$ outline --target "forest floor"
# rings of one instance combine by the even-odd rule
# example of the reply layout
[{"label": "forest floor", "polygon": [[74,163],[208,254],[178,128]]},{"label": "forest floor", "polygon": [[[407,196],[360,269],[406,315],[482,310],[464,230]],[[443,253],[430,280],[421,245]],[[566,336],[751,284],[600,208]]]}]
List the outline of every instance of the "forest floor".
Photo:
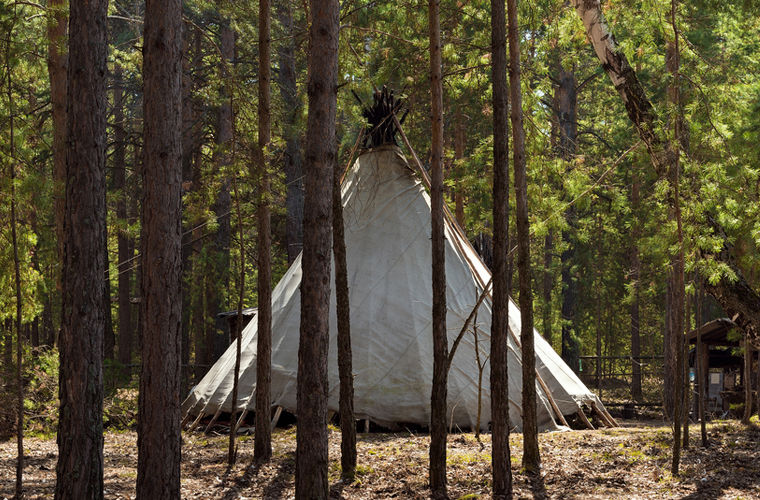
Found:
[{"label": "forest floor", "polygon": [[[690,427],[692,447],[683,453],[680,477],[670,475],[670,428],[658,422],[627,421],[621,428],[592,431],[568,431],[541,434],[542,476],[534,485],[521,470],[522,435],[512,435],[511,444],[516,498],[601,499],[611,498],[760,499],[760,427],[742,425],[736,421],[717,421],[709,424],[710,449],[699,448],[699,426]],[[253,441],[251,436],[240,437],[238,464],[230,473],[226,469],[228,436],[187,432],[183,435],[182,494],[184,498],[224,499],[255,498],[290,498],[294,495],[295,427],[275,430],[273,437],[274,458],[270,463],[259,467],[252,466]],[[331,426],[329,476],[332,498],[360,499],[377,498],[427,498],[428,435],[410,433],[359,434],[357,480],[345,486],[340,481],[340,432]],[[482,435],[482,446],[471,433],[449,435],[448,456],[449,491],[452,498],[490,498],[490,434]],[[105,498],[133,498],[136,477],[137,453],[135,432],[107,432],[105,439]],[[53,438],[27,438],[24,443],[27,459],[24,475],[26,498],[53,498],[57,449]],[[0,498],[13,497],[16,444],[11,440],[0,444]]]}]

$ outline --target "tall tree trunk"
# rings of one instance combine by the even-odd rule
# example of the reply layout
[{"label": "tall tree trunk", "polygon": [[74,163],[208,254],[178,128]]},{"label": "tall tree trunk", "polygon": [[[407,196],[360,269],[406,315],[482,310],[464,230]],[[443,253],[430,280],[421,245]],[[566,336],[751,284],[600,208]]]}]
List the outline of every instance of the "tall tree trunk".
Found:
[{"label": "tall tree trunk", "polygon": [[[55,225],[58,256],[58,261],[63,263],[64,221],[64,205],[66,185],[66,120],[67,74],[68,64],[67,43],[68,9],[67,0],[48,0],[48,48],[47,65],[50,82],[50,87],[53,130],[53,170]],[[61,288],[61,275],[57,279],[57,286]]]},{"label": "tall tree trunk", "polygon": [[511,107],[511,115],[516,201],[516,220],[518,247],[519,298],[521,317],[522,393],[524,451],[523,456],[523,466],[527,472],[535,474],[540,471],[540,457],[538,441],[535,369],[535,347],[533,333],[533,299],[531,285],[530,258],[530,233],[527,194],[527,181],[525,147],[525,136],[522,119],[522,108],[519,34],[518,29],[517,0],[508,0],[508,32],[510,61],[509,66],[509,76]]},{"label": "tall tree trunk", "polygon": [[275,9],[278,20],[283,29],[284,38],[278,47],[279,69],[277,76],[278,86],[283,102],[284,115],[283,132],[285,142],[284,165],[286,188],[286,239],[288,265],[292,263],[301,251],[303,243],[303,216],[304,190],[299,120],[301,106],[298,98],[296,64],[296,32],[294,27],[290,0],[281,0],[275,3]]},{"label": "tall tree trunk", "polygon": [[432,252],[432,302],[433,370],[431,398],[430,449],[430,482],[433,498],[447,498],[446,463],[446,446],[447,374],[447,364],[448,352],[446,324],[446,297],[445,252],[443,209],[443,120],[442,69],[439,14],[440,0],[429,0],[429,45],[431,89],[431,198]]},{"label": "tall tree trunk", "polygon": [[344,484],[353,483],[357,461],[356,440],[356,426],[354,410],[354,399],[350,321],[350,312],[347,261],[341,190],[341,170],[336,162],[333,177],[332,211],[333,221],[333,253],[335,266],[336,309],[338,336],[337,342],[338,348],[338,363],[340,388],[339,407],[341,434],[341,474]]},{"label": "tall tree trunk", "polygon": [[181,98],[181,32],[182,28],[181,5],[179,0],[147,0],[145,15],[143,57],[144,99],[144,154],[143,175],[141,317],[143,326],[142,355],[138,416],[138,471],[136,493],[137,499],[180,498],[180,401],[179,396],[181,345]]},{"label": "tall tree trunk", "polygon": [[[221,104],[217,109],[216,148],[213,160],[217,177],[221,183],[212,207],[217,225],[217,230],[209,249],[207,274],[205,283],[207,312],[206,331],[206,363],[210,365],[216,360],[218,351],[217,344],[219,343],[217,323],[217,316],[226,307],[225,294],[228,288],[231,232],[230,217],[231,206],[230,183],[228,172],[230,157],[229,153],[233,136],[232,125],[232,109],[227,91],[223,89],[221,97]],[[220,30],[220,54],[227,65],[234,61],[235,35],[228,21],[223,19]],[[223,342],[225,347],[231,343],[233,332],[230,332],[227,339]]]},{"label": "tall tree trunk", "polygon": [[11,217],[10,223],[11,227],[14,275],[15,310],[16,352],[16,375],[17,417],[16,421],[17,441],[17,449],[15,498],[23,499],[23,485],[24,453],[23,443],[24,407],[24,396],[22,372],[22,296],[17,232],[16,193],[16,160],[15,155],[14,104],[10,56],[12,35],[17,19],[17,11],[14,6],[13,20],[8,32],[5,57],[7,82],[7,89],[10,137],[9,144],[10,155]]},{"label": "tall tree trunk", "polygon": [[700,427],[701,444],[704,449],[708,444],[705,416],[706,379],[705,366],[705,360],[703,354],[704,347],[702,341],[702,331],[701,333],[703,294],[703,289],[701,285],[701,280],[697,280],[697,287],[696,314],[696,326],[697,330],[696,341],[696,351],[695,355],[696,365],[696,376],[698,393],[697,398]]},{"label": "tall tree trunk", "polygon": [[258,156],[259,195],[257,216],[258,222],[257,234],[258,238],[258,304],[256,403],[256,418],[254,456],[258,461],[267,461],[272,455],[270,419],[271,415],[271,397],[270,393],[271,379],[272,322],[271,291],[271,230],[269,200],[270,183],[268,170],[270,139],[270,9],[269,0],[259,0],[259,45]]},{"label": "tall tree trunk", "polygon": [[297,436],[295,489],[297,499],[326,499],[328,495],[327,399],[328,395],[327,360],[328,350],[332,231],[331,209],[332,195],[332,174],[337,159],[335,125],[337,98],[339,19],[339,4],[337,0],[313,1],[309,3],[312,20],[309,32],[309,53],[308,110],[305,160],[305,184],[301,297],[301,312],[297,390]]},{"label": "tall tree trunk", "polygon": [[671,269],[667,271],[666,277],[665,314],[664,320],[663,343],[663,406],[663,416],[665,420],[670,421],[673,419],[674,407],[674,397],[675,391],[674,386],[675,358],[673,348],[673,326],[672,322],[673,314],[672,310],[674,306],[673,301],[674,277]]},{"label": "tall tree trunk", "polygon": [[[183,214],[186,210],[185,194],[194,188],[192,184],[193,150],[196,115],[193,106],[193,60],[190,53],[191,32],[189,23],[185,23],[183,27],[182,42],[182,121],[182,132],[181,147]],[[180,395],[186,395],[190,384],[190,372],[189,368],[191,339],[192,275],[192,232],[193,220],[187,226],[183,226],[181,258],[182,278],[181,286],[182,302],[181,349],[181,378]]]},{"label": "tall tree trunk", "polygon": [[[106,230],[102,236],[103,240],[104,261],[105,269],[103,303],[103,308],[105,320],[104,343],[104,350],[103,354],[105,360],[114,360],[114,350],[116,342],[111,312],[111,289],[108,244],[107,225]],[[112,376],[113,374],[107,374]]]},{"label": "tall tree trunk", "polygon": [[[574,322],[578,296],[578,287],[577,280],[571,269],[575,263],[575,243],[571,238],[571,231],[562,231],[562,237],[567,246],[561,255],[562,302],[561,309],[562,320],[561,341],[561,351],[563,359],[575,372],[579,372],[580,345],[574,329]],[[560,67],[555,99],[557,106],[559,140],[558,144],[560,157],[566,162],[572,161],[575,155],[577,140],[577,98],[575,74],[571,71],[566,71]],[[565,216],[568,226],[572,228],[575,224],[576,215],[575,208],[571,205],[565,212]]]},{"label": "tall tree trunk", "polygon": [[632,173],[631,203],[634,216],[634,225],[632,231],[632,239],[630,251],[630,278],[632,285],[632,295],[630,309],[630,323],[632,370],[631,394],[634,401],[643,402],[641,364],[640,311],[640,286],[641,264],[639,252],[640,225],[638,221],[640,208],[640,183],[638,172],[634,169]]},{"label": "tall tree trunk", "polygon": [[508,108],[506,28],[506,12],[504,0],[491,0],[491,32],[494,140],[493,154],[493,310],[491,330],[490,369],[492,438],[493,495],[495,499],[512,498],[512,478],[509,439],[510,420],[509,414],[508,355],[509,272],[508,265],[509,240],[508,236],[509,192],[508,145],[509,141],[507,118]]},{"label": "tall tree trunk", "polygon": [[678,251],[671,261],[674,275],[673,305],[671,309],[673,316],[672,344],[675,351],[675,365],[676,369],[674,374],[675,400],[673,420],[674,438],[671,472],[676,476],[679,472],[681,445],[681,432],[683,405],[684,338],[685,294],[684,263],[684,248],[679,186],[680,176],[681,121],[680,116],[680,57],[679,38],[676,20],[677,0],[671,0],[671,22],[674,33],[674,41],[668,43],[666,58],[668,69],[672,76],[672,82],[668,90],[669,98],[675,110],[671,120],[673,131],[673,139],[669,147],[673,150],[673,160],[668,173],[672,195],[672,217],[676,220]]},{"label": "tall tree trunk", "polygon": [[[113,183],[117,193],[116,211],[117,223],[118,264],[116,268],[118,275],[117,283],[118,291],[118,361],[124,365],[131,364],[132,342],[132,320],[130,295],[131,269],[134,263],[130,261],[130,240],[127,228],[128,224],[126,182],[126,136],[124,112],[124,105],[123,72],[120,65],[116,65],[114,71],[114,86],[113,90],[114,114],[114,120]],[[129,371],[125,370],[124,375],[128,376]]]},{"label": "tall tree trunk", "polygon": [[106,106],[107,0],[94,0],[88,3],[72,2],[70,7],[66,136],[66,189],[64,227],[64,253],[62,283],[62,326],[59,343],[60,354],[59,391],[60,406],[58,436],[58,460],[56,470],[56,499],[73,498],[89,499],[103,498],[103,435],[102,428],[103,376],[102,363],[105,323],[104,298],[106,210],[105,200]]}]

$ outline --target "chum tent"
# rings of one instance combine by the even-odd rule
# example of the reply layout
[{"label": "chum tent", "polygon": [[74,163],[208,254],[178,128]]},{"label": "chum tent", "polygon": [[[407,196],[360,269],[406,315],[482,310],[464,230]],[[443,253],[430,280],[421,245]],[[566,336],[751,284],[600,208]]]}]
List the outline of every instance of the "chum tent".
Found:
[{"label": "chum tent", "polygon": [[[406,423],[428,426],[430,417],[430,397],[433,371],[430,198],[398,147],[386,145],[363,152],[346,174],[342,189],[348,273],[356,419],[368,419],[387,428]],[[487,429],[490,416],[489,363],[491,312],[490,294],[486,296],[460,342],[451,363],[448,380],[448,420],[453,425],[473,429],[477,424],[479,393],[481,402],[481,429]],[[272,297],[272,343],[271,404],[296,414],[296,388],[300,318],[301,256],[297,257],[275,288]],[[535,332],[538,423],[540,430],[555,430],[565,421],[563,415],[577,414],[587,423],[582,404],[596,411],[602,422],[612,425],[613,421],[596,395],[588,389],[541,336]],[[451,347],[492,275],[451,217],[445,220],[448,343]],[[234,342],[190,393],[183,405],[184,422],[199,422],[203,418],[230,412],[236,351]],[[510,298],[509,311],[509,393],[511,422],[517,429],[521,428],[521,395],[520,312]],[[243,330],[237,411],[255,408],[257,323],[255,316]],[[331,286],[328,369],[330,410],[338,411],[339,397],[335,289]],[[478,358],[483,367],[480,392]]]}]

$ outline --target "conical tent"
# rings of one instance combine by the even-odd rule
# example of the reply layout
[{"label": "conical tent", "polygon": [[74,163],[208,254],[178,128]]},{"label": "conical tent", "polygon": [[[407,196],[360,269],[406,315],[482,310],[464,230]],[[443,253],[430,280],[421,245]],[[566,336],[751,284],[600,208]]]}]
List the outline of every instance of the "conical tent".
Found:
[{"label": "conical tent", "polygon": [[[385,426],[403,423],[429,425],[430,397],[433,371],[430,200],[425,188],[416,178],[399,149],[394,146],[385,146],[362,153],[347,174],[342,187],[350,301],[355,403],[356,418],[366,418]],[[449,373],[448,410],[450,423],[461,428],[474,428],[477,424],[479,394],[481,407],[480,427],[486,429],[490,418],[489,363],[491,307],[490,296],[483,301],[455,353]],[[300,315],[301,260],[299,256],[272,292],[272,404],[295,413]],[[490,279],[490,273],[453,222],[446,220],[447,331],[451,347]],[[603,409],[598,399],[579,379],[539,334],[535,333],[539,429],[556,430],[558,413],[576,414],[583,403]],[[230,411],[236,348],[233,343],[185,400],[182,413],[195,418]],[[519,344],[520,318],[518,307],[510,300],[509,379],[510,418],[513,425],[520,429],[522,373]],[[255,317],[243,331],[238,410],[255,406],[257,324]],[[339,390],[337,362],[335,289],[331,291],[328,371],[329,383],[329,409],[337,411]],[[483,368],[479,392],[478,358]]]}]

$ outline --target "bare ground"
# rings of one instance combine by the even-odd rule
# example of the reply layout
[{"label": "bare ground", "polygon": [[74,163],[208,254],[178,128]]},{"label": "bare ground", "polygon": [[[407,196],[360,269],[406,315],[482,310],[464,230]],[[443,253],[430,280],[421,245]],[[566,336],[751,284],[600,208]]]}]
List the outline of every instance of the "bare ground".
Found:
[{"label": "bare ground", "polygon": [[[542,477],[532,483],[520,470],[521,434],[511,437],[516,498],[601,499],[611,498],[760,499],[760,428],[743,426],[733,420],[710,423],[709,432],[712,445],[708,450],[698,446],[699,426],[691,426],[692,447],[684,452],[680,478],[670,476],[670,429],[656,423],[627,422],[621,429],[557,432],[541,434]],[[226,464],[227,436],[187,433],[183,434],[182,491],[184,498],[291,498],[294,492],[295,448],[295,428],[275,431],[273,438],[274,457],[271,463],[258,467],[252,465],[252,439],[243,435],[240,439],[238,465],[229,473]],[[427,498],[427,435],[408,433],[380,434],[360,434],[358,444],[359,462],[357,480],[347,486],[340,482],[339,447],[340,433],[331,427],[329,473],[332,498],[360,499],[379,498]],[[490,435],[482,435],[482,445],[469,433],[449,436],[448,459],[449,492],[452,498],[490,498]],[[133,498],[137,461],[136,434],[132,432],[109,432],[105,438],[105,497],[110,498]],[[24,441],[27,458],[24,477],[26,498],[53,498],[57,452],[55,439],[29,438]],[[13,440],[0,443],[0,498],[13,497],[16,445]]]}]

